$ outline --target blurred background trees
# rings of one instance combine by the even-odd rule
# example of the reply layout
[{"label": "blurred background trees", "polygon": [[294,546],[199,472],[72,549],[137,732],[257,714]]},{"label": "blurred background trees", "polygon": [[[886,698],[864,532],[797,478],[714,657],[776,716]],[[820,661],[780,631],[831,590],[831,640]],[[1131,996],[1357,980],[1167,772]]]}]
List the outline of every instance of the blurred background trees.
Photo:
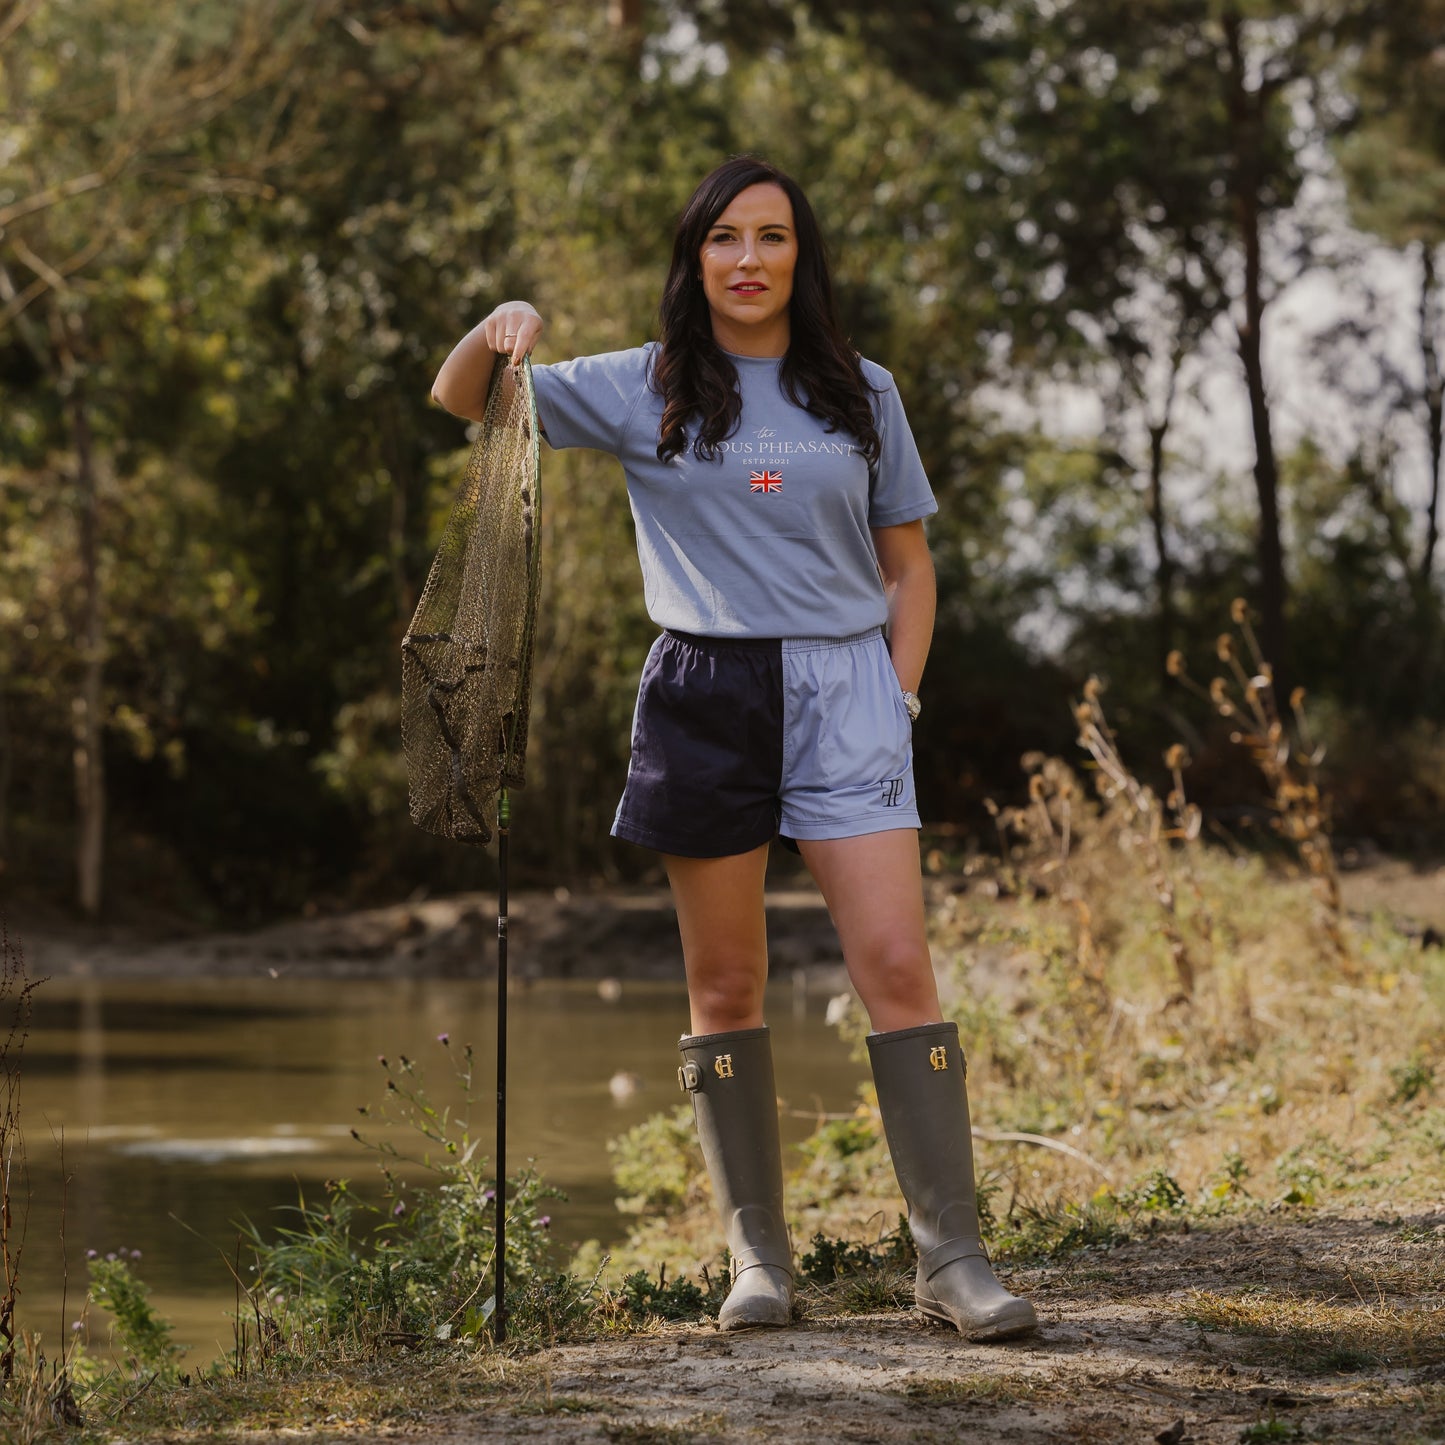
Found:
[{"label": "blurred background trees", "polygon": [[[344,3],[0,0],[0,888],[89,912],[237,920],[479,882],[478,860],[433,842],[407,823],[397,729],[398,649],[467,444],[463,427],[427,402],[444,353],[498,298],[528,295],[549,319],[540,360],[635,344],[649,335],[675,214],[699,176],[730,151],[764,151],[805,182],[828,232],[851,336],[897,377],[943,509],[931,529],[943,593],[917,766],[931,821],[966,837],[987,825],[981,801],[1018,792],[1021,753],[1071,747],[1070,693],[1097,671],[1143,760],[1182,734],[1194,748],[1200,801],[1240,803],[1240,774],[1229,744],[1164,674],[1175,647],[1201,672],[1234,594],[1249,597],[1280,675],[1307,686],[1331,754],[1342,831],[1408,849],[1445,843],[1445,647],[1440,578],[1442,248],[1445,228],[1445,10],[1439,0],[1133,0],[875,6],[750,0]],[[607,458],[571,452],[547,456],[547,570],[533,756],[515,844],[535,881],[627,876],[648,862],[605,836],[623,774],[635,676],[653,630],[643,612],[621,475]]]}]

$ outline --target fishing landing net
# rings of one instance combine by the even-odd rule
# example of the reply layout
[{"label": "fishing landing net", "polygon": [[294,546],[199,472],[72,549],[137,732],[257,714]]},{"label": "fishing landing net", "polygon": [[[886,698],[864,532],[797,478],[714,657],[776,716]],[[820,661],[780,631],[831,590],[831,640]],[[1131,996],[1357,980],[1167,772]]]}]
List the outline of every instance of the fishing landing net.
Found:
[{"label": "fishing landing net", "polygon": [[412,821],[428,831],[477,847],[491,842],[491,805],[510,788],[522,788],[529,716],[530,678],[540,580],[541,527],[538,429],[530,359],[515,369],[499,354],[490,380],[485,411],[454,506],[402,647],[403,664],[401,725]]},{"label": "fishing landing net", "polygon": [[536,611],[540,593],[541,511],[538,427],[530,361],[515,369],[499,354],[491,376],[484,414],[454,506],[407,634],[403,639],[402,740],[408,774],[410,815],[420,827],[466,844],[482,847],[493,838],[487,815],[495,801],[498,842],[497,1003],[494,1296],[484,1306],[495,1342],[506,1337],[506,1161],[508,844],[510,827],[509,789],[523,787]]}]

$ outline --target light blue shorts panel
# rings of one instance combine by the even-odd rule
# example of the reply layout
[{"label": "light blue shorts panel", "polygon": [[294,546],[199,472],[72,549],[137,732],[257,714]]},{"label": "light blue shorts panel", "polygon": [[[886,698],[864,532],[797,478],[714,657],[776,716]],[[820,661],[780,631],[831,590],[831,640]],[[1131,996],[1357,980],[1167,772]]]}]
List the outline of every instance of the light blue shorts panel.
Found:
[{"label": "light blue shorts panel", "polygon": [[874,629],[852,638],[782,640],[783,732],[780,835],[805,840],[836,839],[920,825],[912,769],[912,728],[882,630]]}]

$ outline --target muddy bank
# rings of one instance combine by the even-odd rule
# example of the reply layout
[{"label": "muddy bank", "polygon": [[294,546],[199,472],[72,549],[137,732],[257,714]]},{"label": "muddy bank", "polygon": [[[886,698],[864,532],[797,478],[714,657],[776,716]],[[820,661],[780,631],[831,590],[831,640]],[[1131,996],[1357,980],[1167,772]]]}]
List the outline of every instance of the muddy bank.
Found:
[{"label": "muddy bank", "polygon": [[[496,973],[496,896],[480,892],[279,923],[253,931],[169,936],[154,929],[90,927],[13,912],[7,917],[11,937],[22,942],[32,974],[62,977],[155,978],[221,977],[486,977]],[[509,911],[510,968],[515,978],[682,978],[675,918],[667,888],[633,888],[582,892],[531,890],[513,893]],[[1348,911],[1361,919],[1381,912],[1403,933],[1431,946],[1445,937],[1445,867],[1380,859],[1341,874],[1342,894]],[[838,942],[819,892],[807,885],[769,891],[767,909],[772,973],[783,978],[801,969],[817,987],[841,986],[844,976]],[[999,896],[990,878],[930,878],[926,884],[931,903],[957,891],[986,907]]]},{"label": "muddy bank", "polygon": [[[10,933],[22,943],[32,976],[121,978],[262,977],[486,977],[496,974],[496,896],[479,893],[281,923],[255,931],[165,938],[130,932],[27,925],[23,916],[10,918]],[[665,888],[589,894],[531,891],[514,894],[509,906],[509,970],[515,978],[682,978],[675,914]],[[816,890],[796,889],[768,894],[771,967],[775,976],[787,977],[801,968],[821,985],[841,973],[842,959],[826,908]]]}]

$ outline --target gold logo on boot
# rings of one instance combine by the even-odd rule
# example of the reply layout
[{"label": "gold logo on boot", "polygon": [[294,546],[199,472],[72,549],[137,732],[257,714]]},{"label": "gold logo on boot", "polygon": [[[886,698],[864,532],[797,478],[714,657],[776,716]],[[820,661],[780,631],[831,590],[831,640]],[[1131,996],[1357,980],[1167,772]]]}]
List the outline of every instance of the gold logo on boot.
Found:
[{"label": "gold logo on boot", "polygon": [[732,1055],[729,1053],[715,1057],[714,1070],[720,1079],[734,1078]]},{"label": "gold logo on boot", "polygon": [[945,1046],[939,1045],[931,1049],[929,1056],[929,1061],[934,1071],[942,1071],[947,1069],[947,1055]]}]

